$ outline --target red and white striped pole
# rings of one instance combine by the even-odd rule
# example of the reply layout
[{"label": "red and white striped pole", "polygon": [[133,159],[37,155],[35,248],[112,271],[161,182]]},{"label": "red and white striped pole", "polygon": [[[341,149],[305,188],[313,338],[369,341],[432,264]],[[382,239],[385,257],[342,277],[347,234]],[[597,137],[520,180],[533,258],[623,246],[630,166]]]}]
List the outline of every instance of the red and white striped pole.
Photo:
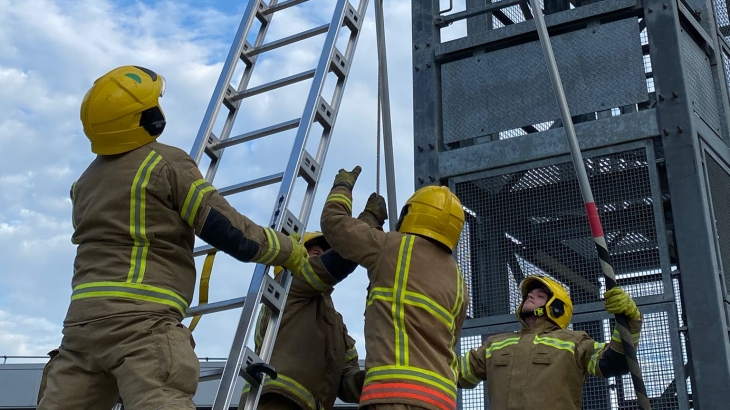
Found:
[{"label": "red and white striped pole", "polygon": [[[607,289],[611,289],[617,286],[609,252],[583,160],[557,66],[544,20],[543,13],[538,0],[530,0],[531,7],[556,99],[559,107],[564,129],[566,133],[573,161],[584,202],[591,230],[595,243],[601,267],[605,280]],[[630,371],[640,410],[652,410],[646,391],[636,353],[628,326],[628,319],[623,315],[615,315],[616,323]]]}]

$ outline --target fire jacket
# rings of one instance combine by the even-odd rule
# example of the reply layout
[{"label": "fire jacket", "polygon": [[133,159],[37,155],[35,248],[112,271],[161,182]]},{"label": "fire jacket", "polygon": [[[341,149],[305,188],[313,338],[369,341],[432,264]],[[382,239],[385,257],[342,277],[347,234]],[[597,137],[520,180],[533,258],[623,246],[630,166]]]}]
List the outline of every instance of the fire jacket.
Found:
[{"label": "fire jacket", "polygon": [[[364,379],[364,371],[360,370],[355,342],[349,335],[341,315],[335,309],[331,296],[333,286],[348,276],[358,266],[353,262],[346,260],[331,249],[322,255],[309,258],[301,277],[293,277],[270,363],[277,369],[278,376],[276,380],[266,379],[262,394],[279,394],[297,403],[300,408],[309,410],[332,409],[337,398],[349,403],[358,403]],[[260,314],[256,330],[256,350],[260,349],[271,311],[266,310],[264,314]],[[240,403],[244,403],[249,389],[248,385],[243,392]],[[275,278],[280,282],[281,274]]]},{"label": "fire jacket", "polygon": [[[610,344],[594,341],[585,332],[562,329],[546,318],[540,317],[535,328],[531,329],[522,321],[522,331],[500,334],[489,337],[481,347],[471,350],[460,359],[459,387],[472,388],[485,379],[487,383],[490,408],[505,410],[523,410],[547,407],[558,410],[578,410],[582,408],[582,388],[588,374],[604,378],[626,374],[629,370],[618,333],[615,329]],[[632,334],[634,345],[638,345],[641,319],[629,321],[629,329]]]},{"label": "fire jacket", "polygon": [[259,226],[240,214],[204,179],[192,158],[182,150],[157,142],[153,142],[124,154],[97,157],[71,187],[73,233],[72,242],[78,246],[74,266],[71,301],[64,324],[68,325],[87,322],[113,316],[143,313],[170,315],[182,319],[192,299],[196,278],[193,250],[195,234],[216,248],[243,262],[257,262],[276,265],[287,261],[293,246],[291,240],[281,233]]},{"label": "fire jacket", "polygon": [[388,403],[406,404],[434,410],[454,410],[456,406],[456,389],[458,374],[458,363],[454,347],[466,314],[467,296],[464,280],[452,255],[440,245],[419,236],[392,232],[383,232],[357,219],[350,217],[352,206],[351,191],[344,187],[335,187],[327,198],[321,220],[321,228],[331,246],[345,258],[357,262],[368,270],[369,281],[368,296],[365,315],[366,369],[365,383],[360,402],[361,406]]}]

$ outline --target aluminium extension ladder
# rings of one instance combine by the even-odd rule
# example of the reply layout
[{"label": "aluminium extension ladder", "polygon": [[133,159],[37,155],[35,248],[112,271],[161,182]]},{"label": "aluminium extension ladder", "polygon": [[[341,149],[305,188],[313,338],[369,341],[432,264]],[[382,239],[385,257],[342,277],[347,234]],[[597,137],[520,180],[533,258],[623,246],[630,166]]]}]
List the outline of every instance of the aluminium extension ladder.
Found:
[{"label": "aluminium extension ladder", "polygon": [[[286,131],[297,129],[294,143],[285,169],[281,172],[219,189],[219,193],[224,196],[251,190],[281,182],[269,226],[286,233],[304,233],[348,76],[367,6],[369,0],[361,0],[357,9],[348,0],[337,0],[330,23],[268,43],[263,42],[274,13],[308,1],[304,0],[270,1],[269,5],[262,0],[249,0],[190,154],[199,166],[204,153],[211,159],[205,178],[212,183],[225,148]],[[231,402],[238,376],[242,376],[251,386],[245,405],[239,404],[240,409],[252,410],[257,406],[264,374],[275,375],[275,370],[267,363],[270,359],[291,280],[291,274],[285,270],[281,286],[269,275],[267,266],[257,264],[246,297],[196,306],[188,310],[187,317],[243,307],[230,352],[223,370],[202,376],[201,380],[221,379],[213,406],[213,410],[228,410]],[[313,79],[301,117],[235,136],[230,135],[243,99],[309,79]],[[326,34],[323,47],[316,68],[252,88],[248,87],[258,55],[321,34]],[[246,346],[255,325],[255,314],[260,302],[272,311],[259,355]],[[300,213],[296,215],[288,209],[290,197],[300,176],[306,184],[306,190]],[[306,151],[306,144],[313,122],[318,122],[323,129],[317,152],[313,155]],[[321,95],[328,72],[332,72],[338,77],[332,99],[328,101]],[[335,47],[341,27],[347,27],[351,33],[345,50],[339,50]],[[220,136],[213,134],[214,123],[222,107],[228,111]],[[236,66],[241,62],[246,65],[237,87],[230,85]],[[258,19],[261,25],[253,45],[247,41],[254,19]],[[196,256],[214,253],[215,249],[209,246],[200,246],[193,251]]]}]

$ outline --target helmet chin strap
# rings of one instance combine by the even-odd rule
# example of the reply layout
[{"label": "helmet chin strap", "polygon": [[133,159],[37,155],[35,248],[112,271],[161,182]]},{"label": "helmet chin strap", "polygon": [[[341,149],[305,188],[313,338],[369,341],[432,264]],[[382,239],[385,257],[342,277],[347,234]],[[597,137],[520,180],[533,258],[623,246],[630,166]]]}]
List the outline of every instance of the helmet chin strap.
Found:
[{"label": "helmet chin strap", "polygon": [[545,315],[545,305],[542,306],[535,309],[531,312],[525,312],[521,313],[521,317],[524,319],[533,316],[540,317]]}]

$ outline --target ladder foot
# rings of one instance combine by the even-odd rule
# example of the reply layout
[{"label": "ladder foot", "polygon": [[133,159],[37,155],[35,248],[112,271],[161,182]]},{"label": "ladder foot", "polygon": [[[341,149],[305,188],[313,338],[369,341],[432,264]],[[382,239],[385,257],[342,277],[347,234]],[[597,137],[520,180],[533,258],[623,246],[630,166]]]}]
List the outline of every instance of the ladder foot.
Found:
[{"label": "ladder foot", "polygon": [[273,380],[277,379],[278,375],[277,371],[272,365],[265,363],[253,363],[245,368],[245,372],[251,377],[258,381],[259,385],[263,380],[262,373],[264,374]]}]

